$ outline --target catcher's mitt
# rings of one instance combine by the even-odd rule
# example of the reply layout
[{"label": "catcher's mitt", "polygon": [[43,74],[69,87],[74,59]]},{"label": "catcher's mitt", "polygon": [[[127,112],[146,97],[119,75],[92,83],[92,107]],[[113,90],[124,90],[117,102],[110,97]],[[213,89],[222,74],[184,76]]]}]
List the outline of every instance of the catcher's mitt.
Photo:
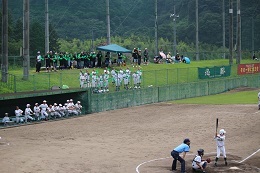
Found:
[{"label": "catcher's mitt", "polygon": [[212,159],[208,158],[206,159],[207,163],[210,163],[212,161],[210,160]]}]

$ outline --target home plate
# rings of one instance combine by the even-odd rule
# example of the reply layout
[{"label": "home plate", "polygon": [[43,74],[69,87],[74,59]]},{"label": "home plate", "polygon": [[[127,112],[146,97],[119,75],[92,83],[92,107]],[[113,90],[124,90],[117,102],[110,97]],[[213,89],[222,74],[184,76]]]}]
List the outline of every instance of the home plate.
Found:
[{"label": "home plate", "polygon": [[235,167],[231,167],[228,169],[235,170],[239,170],[241,168]]}]

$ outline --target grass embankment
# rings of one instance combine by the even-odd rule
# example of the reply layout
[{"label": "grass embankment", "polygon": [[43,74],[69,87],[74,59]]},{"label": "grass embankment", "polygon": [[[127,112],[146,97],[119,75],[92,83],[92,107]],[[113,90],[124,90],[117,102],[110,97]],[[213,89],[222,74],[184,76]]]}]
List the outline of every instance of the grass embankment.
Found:
[{"label": "grass embankment", "polygon": [[251,91],[247,91],[235,92],[231,91],[224,93],[209,96],[205,96],[193,98],[184,99],[180,100],[172,101],[172,103],[185,104],[223,104],[221,105],[230,104],[256,104],[258,103],[257,94],[259,91],[256,89]]},{"label": "grass embankment", "polygon": [[[216,66],[229,65],[229,60],[225,59],[216,59],[218,60],[213,60],[193,61],[189,64],[180,63],[176,64],[157,64],[151,63],[146,66],[142,65],[141,67],[143,72],[142,80],[142,86],[146,87],[149,85],[157,86],[170,85],[178,83],[182,83],[198,81],[198,72],[197,67],[209,67]],[[28,91],[45,90],[49,90],[53,86],[58,86],[67,85],[71,88],[79,88],[79,69],[65,70],[60,71],[56,72],[46,73],[44,70],[40,73],[35,73],[35,69],[33,67],[30,71],[30,75],[27,81],[23,80],[23,70],[21,67],[20,69],[10,70],[9,73],[16,76],[14,80],[11,81],[15,87],[17,92]],[[231,76],[237,76],[237,65],[233,64],[231,70]],[[128,66],[133,73],[138,69],[130,64],[121,68],[126,69]],[[12,90],[4,89],[0,89],[0,94],[11,92],[9,93],[15,92]],[[242,63],[256,63],[252,60],[242,60],[241,64]],[[98,74],[103,73],[103,69],[97,68]],[[114,87],[110,84],[110,90],[113,91]],[[130,83],[131,87],[133,85],[133,81],[131,79]],[[94,69],[88,69],[90,73]],[[120,67],[115,66],[116,69],[119,69]],[[85,72],[85,68],[81,70]]]}]

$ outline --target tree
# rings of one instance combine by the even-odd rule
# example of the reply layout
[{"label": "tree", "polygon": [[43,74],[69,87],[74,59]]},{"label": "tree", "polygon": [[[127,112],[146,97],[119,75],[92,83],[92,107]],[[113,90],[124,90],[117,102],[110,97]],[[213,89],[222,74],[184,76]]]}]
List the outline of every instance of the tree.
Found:
[{"label": "tree", "polygon": [[45,44],[45,31],[43,26],[37,21],[33,21],[30,26],[30,53],[34,55],[39,51],[44,52],[45,48],[44,46]]}]

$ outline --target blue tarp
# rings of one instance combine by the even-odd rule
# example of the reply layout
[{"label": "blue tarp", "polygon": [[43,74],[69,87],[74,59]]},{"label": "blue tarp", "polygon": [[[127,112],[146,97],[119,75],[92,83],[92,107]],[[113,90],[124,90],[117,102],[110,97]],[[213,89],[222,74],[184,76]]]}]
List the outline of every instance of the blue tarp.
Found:
[{"label": "blue tarp", "polygon": [[98,50],[110,52],[121,53],[131,53],[132,51],[120,46],[116,44],[109,44],[111,45],[101,46],[97,47],[96,49]]}]

